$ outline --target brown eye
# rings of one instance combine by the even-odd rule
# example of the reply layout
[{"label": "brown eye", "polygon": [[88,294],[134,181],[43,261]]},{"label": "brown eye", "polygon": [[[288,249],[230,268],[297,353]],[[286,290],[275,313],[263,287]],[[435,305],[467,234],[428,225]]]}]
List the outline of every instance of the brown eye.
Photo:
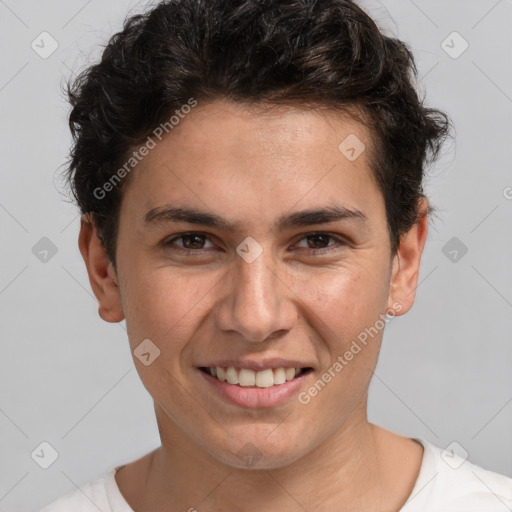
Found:
[{"label": "brown eye", "polygon": [[192,234],[191,235],[187,235],[180,237],[182,238],[184,247],[188,249],[200,249],[204,247],[200,247],[204,244],[204,235]]},{"label": "brown eye", "polygon": [[[302,238],[300,242],[306,241],[306,247],[302,246],[298,246],[302,249],[308,249],[314,254],[318,254],[327,253],[331,251],[336,250],[347,244],[341,239],[328,233],[322,232],[318,232],[316,233],[311,233],[307,234]],[[334,243],[329,243],[332,239]]]},{"label": "brown eye", "polygon": [[[184,233],[167,240],[164,242],[164,246],[172,249],[190,251],[199,251],[205,249],[204,245],[208,238],[205,234],[199,233]],[[180,245],[174,242],[181,240],[183,245]]]},{"label": "brown eye", "polygon": [[328,246],[329,238],[333,238],[328,235],[324,234],[313,234],[315,235],[310,235],[306,237],[305,237],[310,243],[310,248],[315,249],[323,248],[324,246]]}]

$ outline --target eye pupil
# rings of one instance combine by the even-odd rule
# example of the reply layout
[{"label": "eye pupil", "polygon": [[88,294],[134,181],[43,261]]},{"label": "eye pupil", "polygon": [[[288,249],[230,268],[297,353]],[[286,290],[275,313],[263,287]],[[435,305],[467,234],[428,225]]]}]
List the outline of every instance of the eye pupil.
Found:
[{"label": "eye pupil", "polygon": [[[203,235],[195,234],[190,234],[188,235],[183,235],[182,238],[184,247],[188,249],[193,249],[202,248],[195,245],[199,244],[198,245],[204,244]],[[186,241],[191,239],[195,239],[197,243],[192,242],[192,248]],[[198,239],[201,241],[197,242],[197,240]]]},{"label": "eye pupil", "polygon": [[[324,242],[328,242],[329,236],[324,234],[313,234],[315,235],[310,235],[307,237],[309,240],[314,239],[324,239]],[[318,244],[314,243],[312,244],[316,247],[312,247],[313,248],[320,248],[315,245],[319,245]],[[320,242],[320,245],[322,245],[322,242]]]}]

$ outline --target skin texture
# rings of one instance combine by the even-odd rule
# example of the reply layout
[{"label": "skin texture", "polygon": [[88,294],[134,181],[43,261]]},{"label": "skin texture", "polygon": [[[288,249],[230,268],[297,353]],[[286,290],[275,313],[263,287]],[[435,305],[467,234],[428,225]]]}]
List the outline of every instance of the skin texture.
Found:
[{"label": "skin texture", "polygon": [[[365,126],[331,111],[280,106],[267,114],[226,100],[200,104],[138,164],[124,190],[117,250],[117,274],[107,257],[89,217],[83,215],[79,243],[103,320],[115,323],[125,318],[132,353],[144,339],[151,339],[161,353],[148,367],[133,357],[142,382],[154,400],[162,447],[123,467],[115,476],[121,491],[134,511],[151,510],[262,510],[397,511],[411,493],[421,465],[422,448],[416,441],[397,435],[367,422],[367,392],[381,346],[382,329],[306,406],[293,397],[277,407],[251,410],[229,403],[208,385],[197,367],[219,359],[248,356],[294,359],[314,368],[301,389],[306,391],[351,345],[358,335],[392,309],[395,316],[405,314],[413,305],[428,222],[426,201],[420,202],[418,222],[403,236],[397,255],[391,258],[384,200],[367,167],[372,140]],[[233,234],[218,228],[181,223],[164,223],[145,230],[141,219],[149,209],[166,205],[198,208],[240,224]],[[280,215],[335,204],[365,212],[367,222],[348,220],[278,231],[271,228]],[[355,134],[368,148],[352,162],[337,149],[349,134]],[[235,250],[250,235],[264,250],[256,260],[248,264]],[[236,453],[249,443],[257,447],[258,465],[251,467]],[[207,235],[198,241],[175,238],[188,231]],[[321,231],[334,238],[307,238],[308,233]],[[189,248],[189,255],[172,249]],[[314,249],[332,249],[316,255]],[[337,236],[346,243],[337,246]]]}]

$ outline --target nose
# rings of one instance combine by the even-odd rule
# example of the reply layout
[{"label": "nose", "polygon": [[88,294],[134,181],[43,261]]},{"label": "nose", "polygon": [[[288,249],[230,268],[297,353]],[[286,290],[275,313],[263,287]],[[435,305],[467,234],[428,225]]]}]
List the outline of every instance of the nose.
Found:
[{"label": "nose", "polygon": [[229,275],[226,296],[217,307],[216,314],[216,320],[218,328],[223,331],[237,332],[245,341],[254,342],[266,341],[292,329],[297,319],[297,310],[292,299],[295,295],[289,286],[286,277],[282,272],[278,273],[270,257],[264,251],[258,258],[250,263],[240,258],[234,263],[234,269]]}]

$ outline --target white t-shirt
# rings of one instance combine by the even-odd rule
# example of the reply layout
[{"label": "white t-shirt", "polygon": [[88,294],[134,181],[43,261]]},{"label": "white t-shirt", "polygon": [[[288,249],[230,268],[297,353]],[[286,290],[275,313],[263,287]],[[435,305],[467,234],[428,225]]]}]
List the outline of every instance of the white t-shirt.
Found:
[{"label": "white t-shirt", "polygon": [[[440,448],[421,438],[415,438],[424,446],[424,453],[419,475],[409,499],[399,512],[512,512],[512,479],[500,474],[486,470],[463,459],[452,452],[445,452]],[[39,512],[99,512],[133,512],[121,493],[114,478],[115,473],[120,466],[111,468],[100,478],[85,484],[79,489],[71,491],[40,510]]]}]

